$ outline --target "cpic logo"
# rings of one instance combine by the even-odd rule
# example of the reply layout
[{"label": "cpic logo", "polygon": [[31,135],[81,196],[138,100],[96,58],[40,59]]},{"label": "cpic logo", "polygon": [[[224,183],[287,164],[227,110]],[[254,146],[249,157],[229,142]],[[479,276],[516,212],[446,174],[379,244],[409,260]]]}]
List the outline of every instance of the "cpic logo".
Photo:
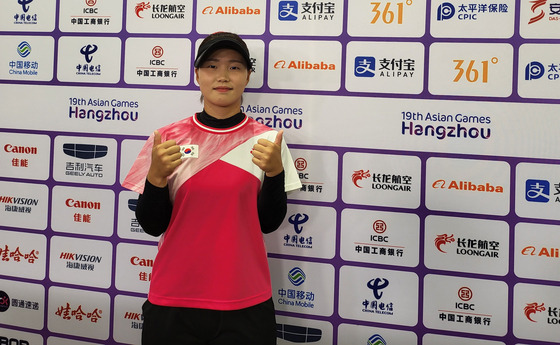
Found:
[{"label": "cpic logo", "polygon": [[526,182],[526,192],[525,197],[527,201],[532,202],[547,203],[550,199],[550,185],[549,181],[544,180],[528,179]]},{"label": "cpic logo", "polygon": [[299,5],[297,1],[280,1],[278,7],[278,20],[283,21],[296,21],[298,18],[298,7]]},{"label": "cpic logo", "polygon": [[375,334],[368,339],[367,344],[368,345],[387,345],[387,343],[384,339],[383,337],[378,334]]},{"label": "cpic logo", "polygon": [[289,217],[288,222],[293,225],[294,229],[294,231],[298,234],[299,234],[303,231],[303,227],[302,225],[306,223],[309,219],[309,216],[306,214],[296,213],[298,214],[294,214]]},{"label": "cpic logo", "polygon": [[301,268],[297,267],[295,267],[289,271],[288,278],[291,283],[295,286],[299,286],[303,284],[305,282],[306,276],[304,272]]},{"label": "cpic logo", "polygon": [[83,46],[80,51],[81,54],[84,55],[85,60],[87,63],[91,63],[93,59],[93,57],[92,55],[98,50],[98,46],[94,44],[93,45],[89,44],[87,46]]},{"label": "cpic logo", "polygon": [[138,3],[135,7],[135,12],[138,18],[144,18],[141,16],[141,12],[150,8],[151,8],[150,2],[140,2],[142,3]]},{"label": "cpic logo", "polygon": [[375,76],[375,63],[376,61],[374,57],[366,56],[357,56],[355,59],[354,76],[359,77],[370,78]]},{"label": "cpic logo", "polygon": [[354,171],[354,173],[352,175],[352,181],[356,187],[360,188],[364,188],[359,185],[358,186],[358,181],[361,181],[362,179],[371,177],[370,171],[369,170],[365,171],[363,169],[361,170]]},{"label": "cpic logo", "polygon": [[22,41],[17,47],[17,51],[19,55],[23,58],[25,58],[31,54],[31,48],[30,44],[26,41]]},{"label": "cpic logo", "polygon": [[382,290],[386,288],[389,284],[389,281],[385,278],[373,278],[375,279],[371,279],[367,284],[367,287],[372,290],[373,294],[376,299],[381,299],[383,295],[383,291]]},{"label": "cpic logo", "polygon": [[453,17],[455,13],[455,8],[452,3],[445,2],[440,5],[437,10],[437,20],[440,21],[447,20],[453,18]]},{"label": "cpic logo", "polygon": [[545,68],[542,63],[535,61],[528,63],[525,69],[525,80],[532,80],[539,79],[543,76],[545,72]]}]

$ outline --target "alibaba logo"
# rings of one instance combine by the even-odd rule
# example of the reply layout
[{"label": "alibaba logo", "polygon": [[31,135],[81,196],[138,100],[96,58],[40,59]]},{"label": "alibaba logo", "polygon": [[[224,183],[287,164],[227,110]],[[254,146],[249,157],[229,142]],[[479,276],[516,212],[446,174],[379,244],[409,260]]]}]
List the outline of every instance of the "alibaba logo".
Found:
[{"label": "alibaba logo", "polygon": [[432,185],[433,188],[441,188],[441,189],[445,188],[446,181],[444,180],[436,180]]}]

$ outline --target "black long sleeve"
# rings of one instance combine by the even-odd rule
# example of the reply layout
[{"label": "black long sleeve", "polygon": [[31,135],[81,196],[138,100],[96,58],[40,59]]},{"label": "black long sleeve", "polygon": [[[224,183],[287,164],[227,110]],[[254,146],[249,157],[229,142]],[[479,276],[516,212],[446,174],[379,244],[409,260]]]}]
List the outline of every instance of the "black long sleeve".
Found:
[{"label": "black long sleeve", "polygon": [[284,188],[284,181],[285,175],[283,170],[280,174],[274,177],[265,177],[264,179],[262,188],[258,198],[257,204],[259,220],[261,227],[262,233],[270,233],[276,230],[280,226],[286,215],[287,209],[287,195]]},{"label": "black long sleeve", "polygon": [[160,236],[167,228],[171,219],[172,209],[172,205],[169,196],[169,190],[168,186],[161,188],[154,186],[146,179],[145,184],[144,193],[139,195],[138,202],[135,214],[139,223],[145,232],[153,236]]}]

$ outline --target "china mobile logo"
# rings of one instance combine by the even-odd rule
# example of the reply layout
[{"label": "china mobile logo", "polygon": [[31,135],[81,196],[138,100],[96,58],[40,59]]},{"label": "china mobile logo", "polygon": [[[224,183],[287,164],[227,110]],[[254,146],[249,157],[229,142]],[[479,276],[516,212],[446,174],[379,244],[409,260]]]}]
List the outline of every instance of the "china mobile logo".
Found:
[{"label": "china mobile logo", "polygon": [[547,1],[548,0],[535,0],[529,2],[533,5],[531,7],[531,11],[536,15],[530,19],[528,24],[532,24],[539,21],[545,17],[545,13],[544,10],[540,9],[540,13],[538,13],[539,7],[546,5]]},{"label": "china mobile logo", "polygon": [[151,8],[150,2],[140,2],[142,3],[138,3],[135,7],[135,12],[138,18],[144,18],[141,16],[141,12],[150,8]]},{"label": "china mobile logo", "polygon": [[371,177],[370,171],[368,169],[367,171],[361,170],[356,170],[352,175],[352,181],[356,187],[360,188],[364,188],[358,185],[358,181],[362,180],[362,179]]},{"label": "china mobile logo", "polygon": [[524,313],[528,320],[532,322],[538,322],[534,320],[530,317],[538,312],[542,312],[546,310],[544,303],[539,304],[535,302],[533,303],[529,303],[525,306],[524,311]]},{"label": "china mobile logo", "polygon": [[306,280],[306,276],[304,272],[301,268],[297,267],[295,267],[289,271],[288,278],[291,283],[295,286],[299,286],[303,284]]},{"label": "china mobile logo", "polygon": [[385,339],[378,334],[375,334],[368,339],[367,344],[368,345],[387,345],[387,342],[384,340]]},{"label": "china mobile logo", "polygon": [[439,251],[443,253],[447,253],[446,251],[442,250],[441,246],[450,243],[455,242],[455,239],[453,234],[451,235],[444,234],[440,235],[437,235],[436,239],[434,241],[436,247]]}]

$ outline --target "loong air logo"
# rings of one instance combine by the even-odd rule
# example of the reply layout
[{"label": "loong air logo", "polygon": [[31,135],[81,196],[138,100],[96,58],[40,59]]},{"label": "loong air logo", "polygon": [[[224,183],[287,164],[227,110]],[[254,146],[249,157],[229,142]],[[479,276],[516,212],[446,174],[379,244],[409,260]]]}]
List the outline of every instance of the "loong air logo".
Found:
[{"label": "loong air logo", "polygon": [[460,191],[471,192],[476,192],[499,193],[504,193],[504,187],[499,185],[494,186],[494,185],[488,182],[481,184],[474,183],[470,181],[461,181],[451,180],[448,185],[446,180],[441,179],[433,182],[431,187],[434,189],[444,189]]},{"label": "loong air logo", "polygon": [[143,19],[145,18],[143,12],[151,10],[151,18],[161,20],[159,19],[168,20],[181,19],[185,19],[186,5],[180,4],[181,5],[169,4],[154,4],[151,2],[141,2],[136,4],[134,10],[137,17]]},{"label": "loong air logo", "polygon": [[525,68],[525,80],[529,81],[542,79],[546,75],[544,79],[552,81],[560,81],[560,64],[552,62],[550,63],[546,63],[547,69],[544,64],[538,61],[532,61],[527,64]]},{"label": "loong air logo", "polygon": [[457,8],[451,3],[447,2],[443,2],[437,9],[437,21],[444,21],[452,19],[456,16],[457,20],[464,21],[464,20],[475,21],[479,19],[479,16],[505,13],[509,13],[509,5],[505,3],[498,4],[494,3],[482,3],[478,4],[470,3],[465,4],[465,3],[458,5]]},{"label": "loong air logo", "polygon": [[253,8],[249,6],[239,8],[235,6],[216,6],[218,7],[210,6],[206,6],[202,11],[202,15],[261,15],[261,9],[257,8]]},{"label": "loong air logo", "polygon": [[285,69],[290,70],[321,70],[326,71],[324,70],[335,71],[336,69],[336,65],[331,63],[327,63],[323,61],[315,62],[303,60],[298,61],[294,60],[286,61],[288,60],[279,60],[274,63],[274,69],[278,69],[283,70]]},{"label": "loong air logo", "polygon": [[366,184],[360,180],[372,178],[371,189],[376,190],[402,192],[411,192],[412,182],[413,177],[409,175],[404,175],[387,173],[383,173],[366,171],[362,169],[363,170],[355,170],[352,174],[352,181],[355,186],[359,188],[364,188],[361,186]]},{"label": "loong air logo", "polygon": [[355,186],[359,188],[364,188],[358,183],[362,180],[371,177],[370,171],[368,170],[366,171],[362,169],[363,170],[357,170],[353,172],[352,177],[352,181]]},{"label": "loong air logo", "polygon": [[534,302],[530,303],[527,303],[524,309],[524,314],[527,319],[531,322],[536,323],[542,322],[543,315],[545,315],[547,324],[556,326],[560,325],[560,307],[555,306],[555,307],[547,306],[543,303]]},{"label": "loong air logo", "polygon": [[456,249],[455,254],[464,256],[483,257],[494,258],[498,259],[499,257],[500,241],[472,238],[465,238],[459,237],[455,239],[453,234],[450,235],[446,234],[436,235],[434,241],[434,245],[439,252],[447,254],[447,253],[442,247],[452,243],[456,243]]}]

